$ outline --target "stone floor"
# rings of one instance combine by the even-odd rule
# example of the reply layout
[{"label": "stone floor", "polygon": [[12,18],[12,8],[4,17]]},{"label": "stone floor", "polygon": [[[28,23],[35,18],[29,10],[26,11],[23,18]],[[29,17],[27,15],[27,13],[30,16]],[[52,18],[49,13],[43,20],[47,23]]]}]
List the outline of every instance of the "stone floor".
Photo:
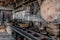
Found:
[{"label": "stone floor", "polygon": [[14,40],[14,38],[6,32],[2,33],[0,33],[0,40]]}]

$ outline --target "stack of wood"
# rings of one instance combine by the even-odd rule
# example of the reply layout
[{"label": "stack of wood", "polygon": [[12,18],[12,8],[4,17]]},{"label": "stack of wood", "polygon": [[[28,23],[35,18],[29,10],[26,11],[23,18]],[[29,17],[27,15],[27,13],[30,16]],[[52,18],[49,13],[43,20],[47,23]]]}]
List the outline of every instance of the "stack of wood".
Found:
[{"label": "stack of wood", "polygon": [[6,30],[4,25],[1,25],[0,28],[0,32],[6,32]]}]

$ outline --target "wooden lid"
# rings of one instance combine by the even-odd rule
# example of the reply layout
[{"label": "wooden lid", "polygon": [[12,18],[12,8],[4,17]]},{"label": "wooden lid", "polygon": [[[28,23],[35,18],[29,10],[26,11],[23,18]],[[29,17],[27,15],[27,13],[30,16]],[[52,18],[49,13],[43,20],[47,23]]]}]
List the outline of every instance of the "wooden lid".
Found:
[{"label": "wooden lid", "polygon": [[55,1],[51,2],[50,0],[46,0],[46,2],[45,0],[41,6],[41,13],[40,14],[43,19],[48,22],[51,22],[55,20],[56,18],[57,20],[58,15],[57,10],[53,2]]}]

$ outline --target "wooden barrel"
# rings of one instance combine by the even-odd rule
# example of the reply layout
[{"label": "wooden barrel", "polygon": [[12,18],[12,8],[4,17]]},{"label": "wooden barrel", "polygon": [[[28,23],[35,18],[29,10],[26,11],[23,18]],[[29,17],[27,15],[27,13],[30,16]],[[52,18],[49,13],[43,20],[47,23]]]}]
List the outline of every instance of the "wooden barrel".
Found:
[{"label": "wooden barrel", "polygon": [[60,11],[60,0],[45,0],[42,4],[40,8],[40,14],[43,19],[48,22],[51,22],[57,19],[59,14],[58,12]]},{"label": "wooden barrel", "polygon": [[54,36],[59,35],[59,30],[60,32],[59,25],[60,24],[49,23],[47,28],[47,32],[51,34],[52,35],[56,35]]}]

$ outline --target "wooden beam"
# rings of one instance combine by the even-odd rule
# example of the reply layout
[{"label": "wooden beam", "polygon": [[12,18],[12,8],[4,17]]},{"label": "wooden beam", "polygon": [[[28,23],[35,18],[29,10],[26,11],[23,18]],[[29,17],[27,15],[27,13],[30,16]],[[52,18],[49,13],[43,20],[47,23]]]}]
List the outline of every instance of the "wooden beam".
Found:
[{"label": "wooden beam", "polygon": [[38,0],[30,0],[28,1],[23,3],[23,5],[25,5],[32,2],[36,1]]},{"label": "wooden beam", "polygon": [[0,0],[1,1],[6,1],[4,0]]},{"label": "wooden beam", "polygon": [[35,1],[38,1],[36,0],[30,0],[28,1],[27,1],[18,5],[16,3],[17,6],[13,9],[16,9],[20,7],[21,6],[26,5]]},{"label": "wooden beam", "polygon": [[16,3],[16,0],[13,1]]}]

